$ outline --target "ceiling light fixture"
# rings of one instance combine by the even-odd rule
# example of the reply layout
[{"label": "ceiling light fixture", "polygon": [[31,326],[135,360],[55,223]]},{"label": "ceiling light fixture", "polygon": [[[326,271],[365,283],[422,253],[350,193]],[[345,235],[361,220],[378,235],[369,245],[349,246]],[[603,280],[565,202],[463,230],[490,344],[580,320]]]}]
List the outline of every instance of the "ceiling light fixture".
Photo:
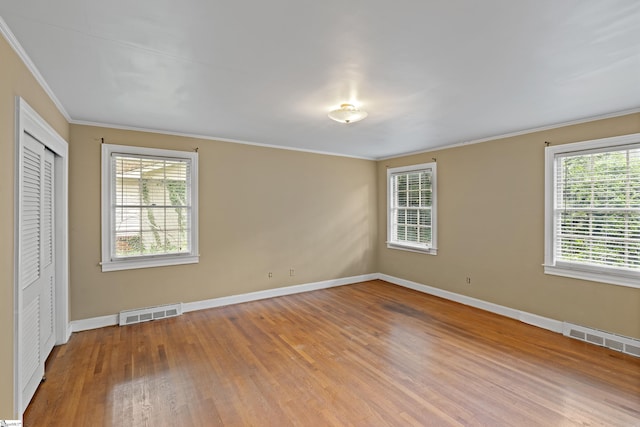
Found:
[{"label": "ceiling light fixture", "polygon": [[351,104],[345,104],[341,104],[340,108],[333,110],[329,112],[328,117],[338,122],[343,123],[350,123],[359,121],[367,117],[368,113],[364,111],[358,109]]}]

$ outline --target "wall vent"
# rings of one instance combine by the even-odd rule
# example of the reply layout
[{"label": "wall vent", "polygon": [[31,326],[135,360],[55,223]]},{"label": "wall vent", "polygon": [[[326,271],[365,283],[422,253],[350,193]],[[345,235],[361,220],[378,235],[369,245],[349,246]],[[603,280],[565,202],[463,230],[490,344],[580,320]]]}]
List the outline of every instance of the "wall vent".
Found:
[{"label": "wall vent", "polygon": [[597,345],[602,346],[634,356],[640,357],[640,340],[607,332],[595,329],[564,322],[563,327],[563,335]]},{"label": "wall vent", "polygon": [[139,323],[154,320],[170,317],[175,317],[182,314],[182,303],[178,303],[172,304],[129,310],[120,311],[119,315],[119,325],[121,326]]}]

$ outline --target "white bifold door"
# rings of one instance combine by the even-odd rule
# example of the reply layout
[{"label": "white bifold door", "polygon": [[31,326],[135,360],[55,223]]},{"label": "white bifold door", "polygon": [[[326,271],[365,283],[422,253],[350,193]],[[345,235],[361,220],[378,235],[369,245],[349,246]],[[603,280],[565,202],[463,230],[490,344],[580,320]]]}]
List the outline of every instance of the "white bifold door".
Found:
[{"label": "white bifold door", "polygon": [[19,287],[21,305],[20,309],[19,354],[21,364],[22,412],[26,408],[44,375],[44,364],[55,343],[55,252],[55,235],[54,154],[29,134],[25,134],[24,143],[20,158],[20,167],[19,236],[20,240]]}]

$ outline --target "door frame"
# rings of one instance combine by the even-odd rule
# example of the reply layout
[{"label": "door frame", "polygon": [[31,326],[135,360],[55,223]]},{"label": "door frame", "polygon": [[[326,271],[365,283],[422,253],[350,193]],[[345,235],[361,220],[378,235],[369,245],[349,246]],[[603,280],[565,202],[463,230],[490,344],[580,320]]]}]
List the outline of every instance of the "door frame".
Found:
[{"label": "door frame", "polygon": [[22,370],[20,354],[20,341],[22,326],[22,294],[20,290],[20,261],[21,253],[19,233],[22,178],[21,163],[25,132],[29,134],[42,143],[55,154],[54,164],[55,172],[54,194],[56,195],[54,206],[55,225],[54,229],[55,237],[55,307],[54,312],[56,345],[67,343],[71,333],[69,318],[69,271],[68,246],[68,144],[22,97],[16,97],[15,114],[15,155],[14,188],[14,334],[13,338],[14,358],[14,411],[20,420],[24,411],[22,399]]}]

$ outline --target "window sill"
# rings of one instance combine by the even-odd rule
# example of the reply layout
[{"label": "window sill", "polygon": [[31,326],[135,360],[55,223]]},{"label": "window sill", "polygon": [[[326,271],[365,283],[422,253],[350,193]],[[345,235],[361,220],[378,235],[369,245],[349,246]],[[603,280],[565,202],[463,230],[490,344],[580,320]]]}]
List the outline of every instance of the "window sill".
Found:
[{"label": "window sill", "polygon": [[591,281],[635,288],[640,288],[640,277],[634,277],[622,275],[615,275],[605,271],[599,272],[574,268],[566,266],[560,266],[544,265],[544,273],[547,274]]},{"label": "window sill", "polygon": [[390,249],[402,250],[406,251],[419,253],[431,255],[437,255],[437,248],[426,248],[418,246],[406,245],[395,243],[387,242],[387,248]]},{"label": "window sill", "polygon": [[133,259],[114,261],[103,261],[101,264],[102,272],[147,268],[177,265],[199,263],[199,255],[182,255],[184,256],[147,258],[141,259]]}]

